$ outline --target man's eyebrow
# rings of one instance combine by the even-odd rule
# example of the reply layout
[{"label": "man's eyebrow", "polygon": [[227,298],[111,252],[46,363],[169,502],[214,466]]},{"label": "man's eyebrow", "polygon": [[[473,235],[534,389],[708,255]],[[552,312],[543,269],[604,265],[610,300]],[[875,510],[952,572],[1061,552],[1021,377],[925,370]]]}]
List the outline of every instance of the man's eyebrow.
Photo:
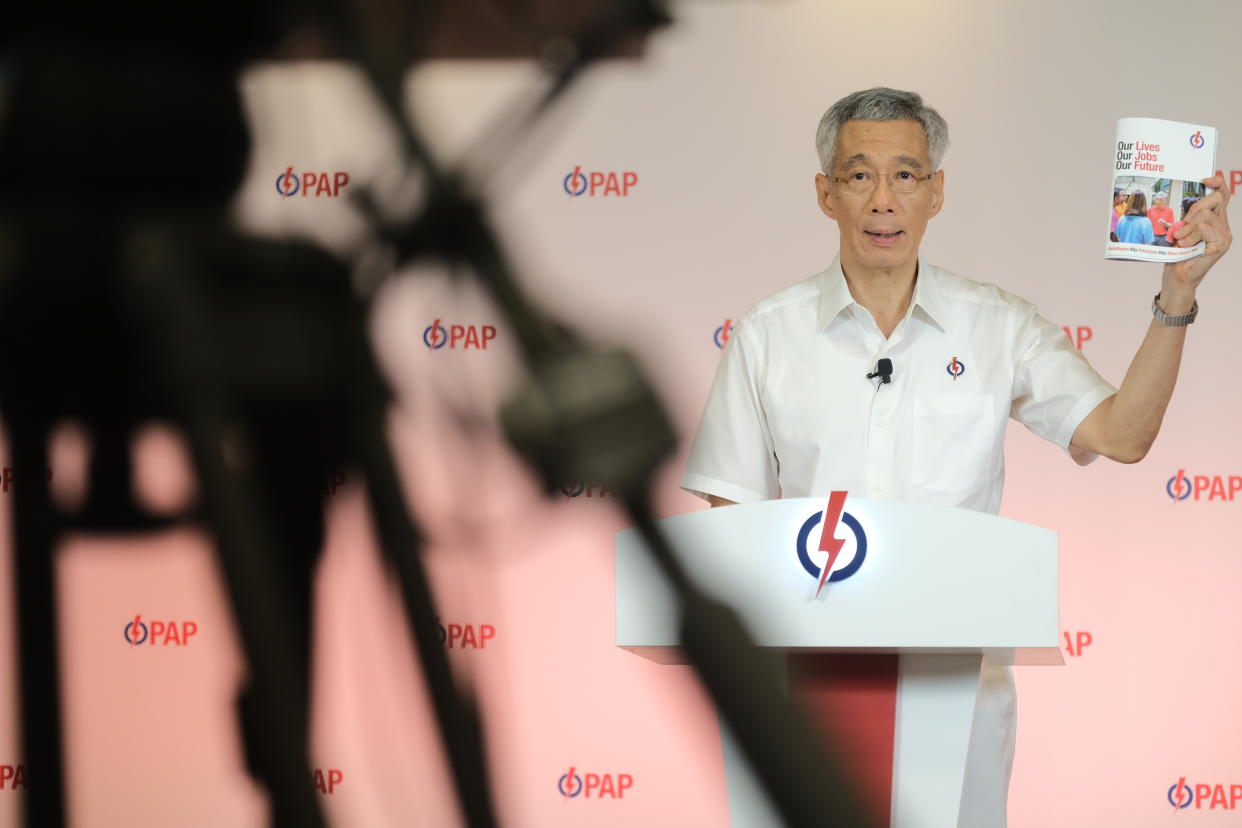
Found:
[{"label": "man's eyebrow", "polygon": [[[897,155],[893,160],[899,165],[921,171],[924,165],[917,158],[906,155]],[[842,170],[847,171],[861,165],[869,163],[869,159],[867,155],[863,153],[859,153],[845,160],[842,165]]]},{"label": "man's eyebrow", "polygon": [[864,153],[859,153],[845,160],[842,166],[843,171],[847,171],[869,160]]}]

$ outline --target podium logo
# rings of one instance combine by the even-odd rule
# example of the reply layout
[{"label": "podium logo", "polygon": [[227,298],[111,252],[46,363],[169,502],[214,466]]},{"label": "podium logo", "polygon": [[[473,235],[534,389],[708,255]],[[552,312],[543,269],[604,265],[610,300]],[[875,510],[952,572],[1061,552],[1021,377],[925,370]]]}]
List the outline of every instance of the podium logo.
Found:
[{"label": "podium logo", "polygon": [[[862,526],[854,516],[842,510],[848,493],[844,491],[833,491],[830,496],[826,511],[813,513],[805,520],[800,529],[797,540],[797,552],[799,560],[807,573],[818,580],[817,598],[827,582],[839,582],[856,574],[863,564],[867,553],[867,538]],[[825,558],[823,565],[817,565],[811,554],[812,532],[822,521],[823,527],[819,534],[817,549]],[[839,539],[835,537],[839,523],[843,525],[853,534],[852,555],[843,555],[848,539]]]},{"label": "podium logo", "polygon": [[717,348],[723,349],[727,343],[733,328],[733,320],[729,319],[725,319],[723,324],[714,330],[713,341]]},{"label": "podium logo", "polygon": [[1177,782],[1168,789],[1167,796],[1168,801],[1175,811],[1187,809],[1192,807],[1197,810],[1237,810],[1238,803],[1242,798],[1242,784],[1191,784],[1186,781],[1186,777],[1180,777]]},{"label": "podium logo", "polygon": [[1185,469],[1179,469],[1177,473],[1166,482],[1166,492],[1174,504],[1189,499],[1196,501],[1233,501],[1238,492],[1242,490],[1242,476],[1202,475],[1187,475]]},{"label": "podium logo", "polygon": [[585,799],[620,799],[624,797],[626,790],[633,786],[633,776],[625,773],[614,774],[610,773],[578,773],[576,768],[572,766],[558,779],[557,790],[567,800],[581,797]]}]

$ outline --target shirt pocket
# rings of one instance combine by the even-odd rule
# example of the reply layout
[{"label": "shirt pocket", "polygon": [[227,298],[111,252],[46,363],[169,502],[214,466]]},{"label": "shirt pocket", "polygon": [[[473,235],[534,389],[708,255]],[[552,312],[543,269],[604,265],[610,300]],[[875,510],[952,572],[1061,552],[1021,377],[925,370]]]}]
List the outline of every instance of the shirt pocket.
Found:
[{"label": "shirt pocket", "polygon": [[970,492],[992,479],[997,440],[995,422],[994,402],[992,394],[931,399],[916,399],[914,414],[913,484],[919,488],[940,492]]}]

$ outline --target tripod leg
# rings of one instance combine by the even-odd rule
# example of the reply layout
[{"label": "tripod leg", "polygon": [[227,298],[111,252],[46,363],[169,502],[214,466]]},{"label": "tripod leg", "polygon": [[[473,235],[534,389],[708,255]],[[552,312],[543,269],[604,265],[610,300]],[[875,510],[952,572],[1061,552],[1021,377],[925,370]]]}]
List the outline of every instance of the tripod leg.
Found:
[{"label": "tripod leg", "polygon": [[451,768],[466,824],[472,828],[489,828],[496,823],[482,746],[482,737],[476,708],[454,685],[447,658],[436,631],[436,613],[429,583],[421,560],[422,536],[406,511],[379,407],[374,405],[365,412],[357,433],[370,505],[383,551],[395,570],[420,663],[437,717],[440,734]]},{"label": "tripod leg", "polygon": [[223,430],[202,414],[192,417],[187,429],[210,523],[214,529],[219,556],[250,673],[244,716],[250,729],[244,738],[256,755],[250,757],[271,792],[272,824],[281,828],[318,828],[326,824],[313,792],[307,754],[306,706],[296,703],[307,694],[305,663],[294,655],[299,641],[293,614],[287,610],[286,586],[278,580],[272,561],[272,546],[246,477],[229,471],[222,454]]},{"label": "tripod leg", "polygon": [[[292,674],[291,689],[297,695],[285,697],[284,703],[301,723],[302,738],[297,754],[309,756],[310,694],[313,617],[313,574],[323,546],[323,496],[324,463],[313,453],[315,434],[292,424],[299,422],[295,412],[285,412],[283,416],[252,419],[255,427],[253,476],[264,513],[271,516],[271,543],[268,550],[276,581],[280,583],[295,638],[287,657]],[[257,696],[252,685],[239,696],[238,704],[247,759],[252,774],[267,781],[274,773],[265,763],[266,733]]]},{"label": "tripod leg", "polygon": [[25,824],[34,828],[61,828],[65,823],[65,799],[60,708],[61,696],[59,672],[54,550],[57,533],[47,485],[42,472],[47,467],[46,432],[38,428],[24,429],[16,424],[9,431],[14,453],[14,467],[20,479],[14,481],[13,535],[14,581],[20,657],[20,690],[22,745],[27,776]]},{"label": "tripod leg", "polygon": [[282,828],[320,828],[326,824],[313,790],[307,751],[306,707],[296,701],[306,697],[304,660],[296,658],[300,640],[295,616],[289,612],[286,590],[272,561],[274,535],[270,530],[270,514],[257,505],[255,488],[244,469],[231,468],[225,458],[226,425],[234,421],[228,412],[231,399],[221,378],[218,353],[211,346],[219,337],[218,322],[208,314],[212,305],[198,287],[195,265],[177,258],[178,247],[158,230],[143,230],[130,241],[135,251],[135,274],[124,298],[158,362],[176,420],[183,426],[201,492],[204,515],[212,533],[249,673],[246,744],[255,749],[254,763],[266,770],[273,824]]}]

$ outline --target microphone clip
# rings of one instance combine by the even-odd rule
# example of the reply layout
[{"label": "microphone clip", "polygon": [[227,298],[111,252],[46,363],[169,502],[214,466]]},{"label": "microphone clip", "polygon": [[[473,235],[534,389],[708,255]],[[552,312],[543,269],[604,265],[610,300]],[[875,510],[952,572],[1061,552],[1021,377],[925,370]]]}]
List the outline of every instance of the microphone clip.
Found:
[{"label": "microphone clip", "polygon": [[891,383],[893,368],[891,359],[885,358],[878,359],[876,370],[866,375],[868,380],[880,377],[880,384],[886,384]]}]

